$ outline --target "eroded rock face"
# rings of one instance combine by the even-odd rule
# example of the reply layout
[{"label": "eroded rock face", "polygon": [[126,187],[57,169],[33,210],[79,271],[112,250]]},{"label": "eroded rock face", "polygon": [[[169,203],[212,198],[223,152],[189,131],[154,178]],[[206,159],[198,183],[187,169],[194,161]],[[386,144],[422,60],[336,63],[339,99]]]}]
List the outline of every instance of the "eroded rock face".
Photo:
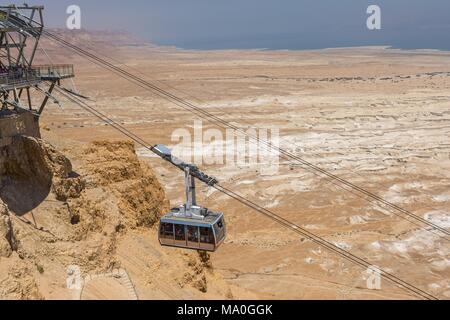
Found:
[{"label": "eroded rock face", "polygon": [[154,225],[158,220],[169,208],[169,203],[166,198],[164,190],[151,169],[146,165],[140,162],[135,152],[134,146],[131,142],[121,141],[115,142],[97,141],[79,150],[79,173],[85,182],[85,189],[76,197],[68,197],[67,208],[63,208],[60,217],[68,216],[64,222],[65,226],[64,238],[79,244],[70,249],[71,259],[85,271],[104,270],[117,265],[114,255],[119,237],[130,230],[140,227],[148,228]]},{"label": "eroded rock face", "polygon": [[106,188],[113,192],[117,200],[117,205],[123,219],[125,225],[132,228],[144,226],[149,227],[158,221],[159,217],[169,209],[169,203],[166,199],[164,190],[151,169],[146,165],[141,163],[136,155],[133,143],[125,141],[112,142],[98,141],[92,143],[89,147],[84,150],[86,177],[87,183],[90,188]]},{"label": "eroded rock face", "polygon": [[18,242],[14,235],[14,231],[10,216],[9,211],[6,205],[0,200],[0,257],[10,257],[13,251],[16,251],[18,246]]},{"label": "eroded rock face", "polygon": [[[65,289],[67,265],[75,265],[79,267],[83,275],[101,273],[120,267],[123,262],[117,252],[119,246],[125,237],[128,241],[144,233],[148,239],[149,230],[170,207],[164,190],[151,169],[137,158],[132,142],[95,142],[73,152],[78,174],[74,173],[70,160],[52,146],[38,139],[20,136],[11,144],[0,148],[0,171],[2,175],[0,190],[0,299],[39,299],[46,298],[71,299],[73,293]],[[175,276],[167,279],[188,292],[193,288],[202,294],[210,290],[208,277],[213,277],[209,260],[207,255],[200,257],[192,252],[186,253],[176,252],[169,260],[177,259],[181,269],[187,270],[179,279]],[[23,217],[12,217],[19,212],[8,207],[11,202],[13,209],[23,209]],[[27,212],[28,208],[33,208],[33,217]],[[136,252],[140,262],[142,252]],[[34,202],[26,202],[30,195]],[[155,268],[160,264],[156,257]],[[166,274],[166,269],[157,271]],[[160,258],[162,253],[155,251]],[[35,225],[34,217],[38,218]]]},{"label": "eroded rock face", "polygon": [[33,274],[32,265],[28,262],[23,260],[16,256],[14,256],[4,262],[3,260],[0,266],[0,271],[2,271],[0,275],[0,299],[7,300],[41,300],[43,297],[39,290],[36,280]]},{"label": "eroded rock face", "polygon": [[[35,226],[28,225],[19,218],[40,206],[53,190],[56,199],[65,200],[71,197],[79,197],[84,187],[84,181],[72,171],[71,161],[49,144],[37,138],[25,136],[18,136],[12,138],[0,147],[0,299],[42,299],[36,280],[38,275],[45,270],[41,266],[37,267],[37,262],[41,259],[51,258],[55,252],[49,243],[55,242]],[[49,216],[53,220],[53,213],[49,211]]]},{"label": "eroded rock face", "polygon": [[0,197],[8,206],[10,210],[16,214],[21,215],[31,211],[46,199],[49,193],[53,190],[59,200],[65,201],[69,197],[75,197],[79,195],[84,187],[84,183],[82,179],[73,173],[71,162],[63,155],[52,146],[39,139],[25,136],[19,136],[13,138],[11,143],[0,148]]},{"label": "eroded rock face", "polygon": [[14,227],[8,207],[0,200],[0,299],[14,299],[18,300],[39,299],[43,298],[39,290],[31,269],[32,265],[30,261],[22,260],[17,253],[19,246],[19,242],[16,237]]}]

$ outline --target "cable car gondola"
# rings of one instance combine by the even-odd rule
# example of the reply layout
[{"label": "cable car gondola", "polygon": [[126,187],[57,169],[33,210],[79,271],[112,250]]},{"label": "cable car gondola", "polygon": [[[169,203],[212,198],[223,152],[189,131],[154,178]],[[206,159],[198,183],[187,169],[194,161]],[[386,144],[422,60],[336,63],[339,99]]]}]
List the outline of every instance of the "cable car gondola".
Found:
[{"label": "cable car gondola", "polygon": [[170,213],[161,218],[160,223],[159,240],[161,245],[197,250],[210,251],[214,253],[225,239],[225,227],[223,213],[218,213],[212,212],[205,208],[197,207],[191,207],[191,213],[194,211],[199,213],[203,211],[202,215],[202,219],[187,217],[184,211],[184,206],[172,209]]},{"label": "cable car gondola", "polygon": [[165,146],[161,145],[154,146],[154,151],[164,159],[184,170],[185,174],[186,203],[178,207],[174,208],[160,219],[159,236],[160,245],[173,247],[214,252],[224,242],[226,235],[226,229],[224,215],[222,212],[215,212],[203,207],[197,205],[196,201],[195,186],[195,180],[196,178],[210,186],[213,186],[219,181],[199,171],[197,167],[193,165],[185,163],[171,155],[171,151]]}]

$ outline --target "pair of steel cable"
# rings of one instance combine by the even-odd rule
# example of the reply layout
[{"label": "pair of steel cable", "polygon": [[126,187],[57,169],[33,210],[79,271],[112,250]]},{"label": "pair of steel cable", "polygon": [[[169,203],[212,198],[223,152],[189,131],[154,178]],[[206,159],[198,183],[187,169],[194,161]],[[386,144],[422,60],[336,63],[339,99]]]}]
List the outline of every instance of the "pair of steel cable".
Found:
[{"label": "pair of steel cable", "polygon": [[[232,190],[218,183],[213,188],[253,210],[265,216],[284,227],[289,229],[306,238],[316,244],[367,270],[371,270],[379,274],[379,276],[387,280],[397,286],[423,299],[430,300],[438,300],[437,297],[423,290],[412,284],[401,279],[393,274],[381,269],[374,270],[372,265],[368,261],[353,254],[352,253],[301,227],[292,222],[246,198]],[[138,136],[103,113],[97,110],[80,99],[72,95],[59,86],[55,86],[55,90],[62,96],[120,132],[138,144],[154,153],[154,147],[148,142]]]},{"label": "pair of steel cable", "polygon": [[[97,56],[47,31],[43,31],[45,36],[84,57],[100,67],[105,68],[117,74],[121,77],[147,90],[151,90],[160,97],[171,102],[188,111],[224,129],[232,129],[243,134],[260,145],[264,145],[270,150],[279,154],[285,159],[290,160],[294,160],[306,167],[308,171],[322,178],[324,178],[335,185],[370,203],[375,203],[382,208],[388,210],[392,213],[418,227],[422,227],[417,222],[427,225],[432,228],[429,232],[439,236],[432,230],[436,230],[448,236],[450,232],[444,228],[405,209],[395,204],[390,202],[375,194],[317,166],[306,160],[288,151],[278,147],[268,141],[261,139],[250,134],[241,128],[236,126],[185,100],[176,96],[169,92]],[[446,236],[440,236],[446,241],[450,241]]]},{"label": "pair of steel cable", "polygon": [[[243,132],[249,138],[263,144],[288,159],[295,160],[318,173],[323,175],[328,178],[340,183],[388,207],[423,223],[428,225],[434,229],[449,235],[447,230],[400,207],[354,184],[331,173],[285,150],[278,148],[271,143],[250,135],[238,127],[198,107],[193,104],[170,93],[104,60],[46,31],[42,31],[44,35],[73,50],[98,65],[116,73],[120,76],[142,87],[142,88],[151,90],[159,96],[176,104],[187,110],[193,110],[196,115],[208,120],[223,128],[231,128],[239,132]],[[269,217],[278,223],[298,233],[316,243],[354,263],[367,268],[371,266],[366,260],[362,259],[316,235],[296,225],[276,214],[241,196],[233,191],[218,184],[216,189],[252,209]],[[146,142],[123,127],[80,100],[75,98],[58,86],[57,91],[68,99],[107,123],[137,143],[153,151]],[[437,299],[436,297],[407,282],[404,281],[394,275],[381,270],[380,275],[400,287],[425,299]]]}]

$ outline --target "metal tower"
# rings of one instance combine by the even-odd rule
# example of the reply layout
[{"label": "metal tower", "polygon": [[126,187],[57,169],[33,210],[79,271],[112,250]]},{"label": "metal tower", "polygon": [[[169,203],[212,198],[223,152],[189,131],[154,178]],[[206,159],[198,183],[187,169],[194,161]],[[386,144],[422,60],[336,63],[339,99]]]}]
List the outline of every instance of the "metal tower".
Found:
[{"label": "metal tower", "polygon": [[[0,6],[0,102],[1,106],[0,117],[11,112],[30,112],[39,117],[50,98],[54,99],[51,94],[55,86],[60,80],[74,77],[73,65],[34,65],[33,63],[41,36],[44,29],[43,6],[22,6],[10,5],[8,6]],[[40,94],[32,97],[31,89]],[[45,82],[49,84],[48,90],[45,86],[39,86]]]}]

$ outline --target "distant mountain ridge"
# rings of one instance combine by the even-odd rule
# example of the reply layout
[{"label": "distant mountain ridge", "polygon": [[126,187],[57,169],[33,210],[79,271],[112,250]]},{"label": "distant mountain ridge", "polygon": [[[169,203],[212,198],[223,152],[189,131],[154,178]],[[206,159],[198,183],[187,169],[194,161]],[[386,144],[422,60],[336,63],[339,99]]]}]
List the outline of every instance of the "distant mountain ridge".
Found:
[{"label": "distant mountain ridge", "polygon": [[70,30],[62,28],[50,28],[46,30],[60,37],[69,39],[70,37],[72,43],[77,44],[78,42],[83,43],[90,42],[97,43],[101,43],[106,45],[119,46],[147,46],[154,47],[156,46],[143,39],[127,31],[123,30],[88,30],[84,29],[78,30]]}]

